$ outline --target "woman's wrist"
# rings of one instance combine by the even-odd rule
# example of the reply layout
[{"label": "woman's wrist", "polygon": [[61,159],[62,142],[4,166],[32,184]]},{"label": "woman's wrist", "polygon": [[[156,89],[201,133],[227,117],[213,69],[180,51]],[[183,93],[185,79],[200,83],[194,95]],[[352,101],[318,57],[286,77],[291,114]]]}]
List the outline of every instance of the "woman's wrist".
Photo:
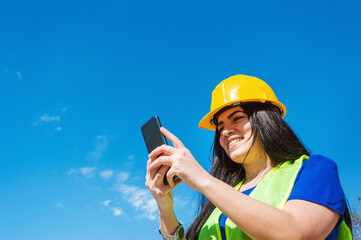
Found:
[{"label": "woman's wrist", "polygon": [[179,225],[179,223],[175,215],[173,207],[167,211],[161,211],[159,208],[159,215],[160,223],[160,227],[163,232],[167,234],[172,234],[175,232]]},{"label": "woman's wrist", "polygon": [[160,235],[166,240],[183,240],[184,238],[184,229],[182,224],[180,222],[177,228],[173,234],[170,234],[163,232],[161,228],[159,230]]},{"label": "woman's wrist", "polygon": [[172,202],[168,202],[162,203],[163,204],[158,203],[158,209],[160,214],[170,212],[174,212],[174,205],[173,200]]},{"label": "woman's wrist", "polygon": [[166,196],[164,197],[159,199],[155,199],[157,203],[158,207],[158,209],[163,211],[167,211],[171,209],[173,209],[174,205],[174,202],[172,197],[170,196]]}]

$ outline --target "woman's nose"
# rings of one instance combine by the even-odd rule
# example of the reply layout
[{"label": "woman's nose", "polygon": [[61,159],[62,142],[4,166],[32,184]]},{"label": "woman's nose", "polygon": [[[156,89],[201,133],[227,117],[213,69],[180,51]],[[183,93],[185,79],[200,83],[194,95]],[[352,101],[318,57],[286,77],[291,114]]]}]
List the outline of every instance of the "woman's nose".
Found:
[{"label": "woman's nose", "polygon": [[234,132],[234,129],[230,127],[225,128],[227,127],[225,127],[222,131],[222,133],[221,133],[224,137],[228,137],[230,134]]}]

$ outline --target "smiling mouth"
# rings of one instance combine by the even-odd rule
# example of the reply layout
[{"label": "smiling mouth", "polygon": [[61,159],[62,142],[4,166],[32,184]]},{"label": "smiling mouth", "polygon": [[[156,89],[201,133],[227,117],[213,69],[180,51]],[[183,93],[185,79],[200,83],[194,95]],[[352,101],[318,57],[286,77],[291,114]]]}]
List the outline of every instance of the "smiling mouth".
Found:
[{"label": "smiling mouth", "polygon": [[237,138],[235,138],[231,140],[228,144],[228,148],[230,149],[234,147],[237,143],[243,140],[243,138],[239,137]]}]

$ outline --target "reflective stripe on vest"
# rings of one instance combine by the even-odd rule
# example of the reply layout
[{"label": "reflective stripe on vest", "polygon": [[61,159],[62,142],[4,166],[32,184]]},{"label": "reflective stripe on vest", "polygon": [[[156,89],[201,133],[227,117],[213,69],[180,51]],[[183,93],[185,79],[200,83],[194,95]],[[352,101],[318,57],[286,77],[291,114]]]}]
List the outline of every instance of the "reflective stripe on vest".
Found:
[{"label": "reflective stripe on vest", "polygon": [[[304,161],[308,159],[308,156],[304,155],[293,162],[289,161],[277,165],[256,187],[249,196],[262,202],[266,203],[279,209],[283,209],[286,202],[293,188],[296,177]],[[198,240],[222,240],[219,224],[219,219],[222,213],[218,208],[215,208],[200,231]],[[246,240],[251,239],[241,230],[237,226],[232,220],[228,218],[225,227],[225,231],[227,240]],[[350,231],[343,220],[339,228],[339,234],[337,240],[352,240],[352,236]],[[233,187],[239,191],[243,181]]]}]

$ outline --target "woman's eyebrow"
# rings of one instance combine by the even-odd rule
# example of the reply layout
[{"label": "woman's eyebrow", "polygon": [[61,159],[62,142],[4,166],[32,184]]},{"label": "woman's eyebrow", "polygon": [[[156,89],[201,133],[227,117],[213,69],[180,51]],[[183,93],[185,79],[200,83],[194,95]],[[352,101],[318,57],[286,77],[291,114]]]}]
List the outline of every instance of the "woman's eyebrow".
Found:
[{"label": "woman's eyebrow", "polygon": [[240,112],[243,113],[245,112],[243,111],[240,110],[236,111],[232,113],[228,116],[226,117],[229,119],[231,119],[235,114]]},{"label": "woman's eyebrow", "polygon": [[[241,112],[242,113],[246,113],[243,111],[240,110],[236,111],[232,113],[228,116],[226,117],[229,119],[230,119],[237,113]],[[222,122],[224,121],[222,121],[218,123],[218,126],[224,123]]]}]

